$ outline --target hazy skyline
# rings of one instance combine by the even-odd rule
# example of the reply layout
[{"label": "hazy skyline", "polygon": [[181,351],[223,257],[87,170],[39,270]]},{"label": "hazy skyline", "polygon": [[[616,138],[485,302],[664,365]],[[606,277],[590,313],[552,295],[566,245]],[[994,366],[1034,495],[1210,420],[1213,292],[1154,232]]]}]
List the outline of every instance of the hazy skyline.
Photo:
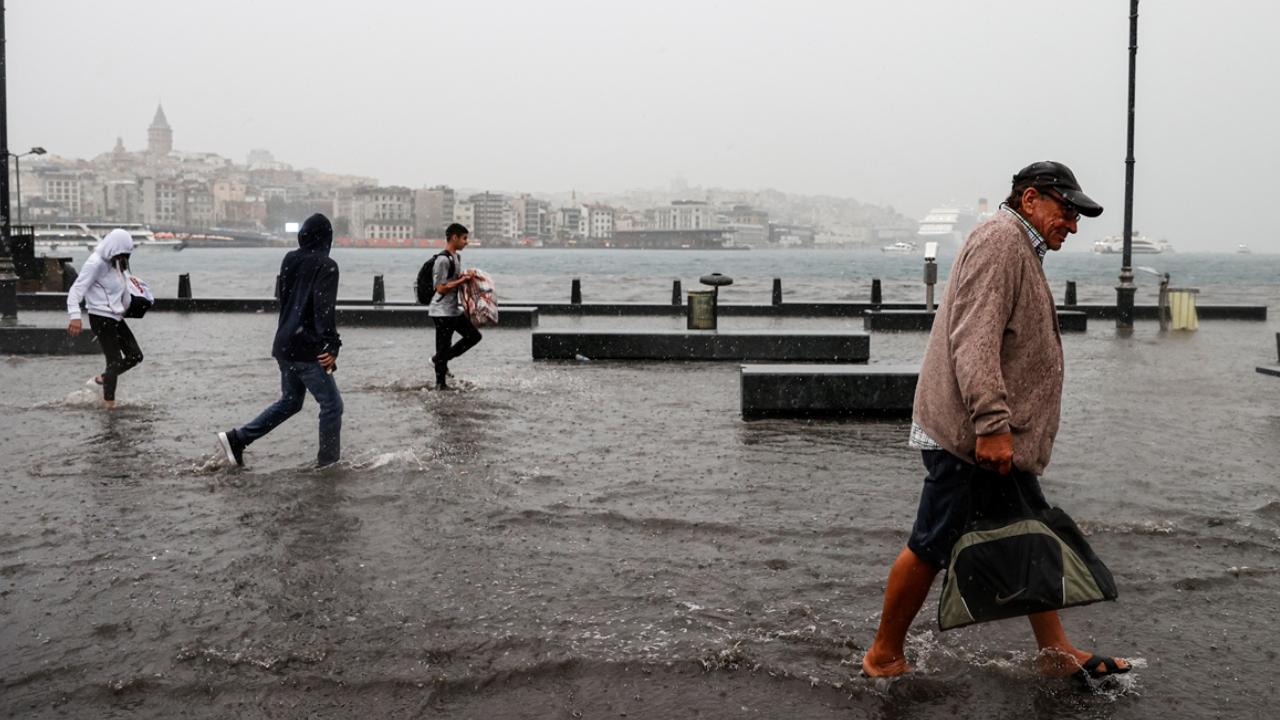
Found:
[{"label": "hazy skyline", "polygon": [[[935,204],[1003,198],[1012,172],[1030,161],[1055,158],[1071,165],[1087,191],[1107,208],[1102,218],[1083,223],[1077,244],[1118,232],[1122,226],[1129,2],[1114,0],[1063,5],[992,0],[984,2],[570,2],[514,3],[225,1],[205,6],[153,1],[10,0],[6,25],[10,148],[40,145],[61,156],[87,158],[110,149],[117,137],[139,150],[158,101],[163,103],[179,149],[215,152],[240,160],[255,147],[294,165],[377,177],[383,184],[433,184],[537,192],[610,192],[667,185],[677,175],[694,185],[846,196],[890,207],[917,219]],[[1185,250],[1230,249],[1242,241],[1261,251],[1280,251],[1280,235],[1242,211],[1273,198],[1270,172],[1280,159],[1275,68],[1266,33],[1280,21],[1280,5],[1261,2],[1198,3],[1187,0],[1146,0],[1141,7],[1138,68],[1135,228]]]}]

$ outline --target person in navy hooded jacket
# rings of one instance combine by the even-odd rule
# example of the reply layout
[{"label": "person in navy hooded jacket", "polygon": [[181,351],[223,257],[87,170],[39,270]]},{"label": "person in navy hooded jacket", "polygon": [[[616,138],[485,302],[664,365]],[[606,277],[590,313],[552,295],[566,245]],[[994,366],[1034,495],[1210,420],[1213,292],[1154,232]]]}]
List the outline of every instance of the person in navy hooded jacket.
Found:
[{"label": "person in navy hooded jacket", "polygon": [[254,419],[241,427],[218,434],[219,445],[229,461],[242,466],[244,449],[302,409],[306,391],[320,404],[318,466],[331,465],[339,460],[341,452],[340,440],[343,403],[333,376],[341,342],[336,327],[335,309],[339,278],[339,266],[329,255],[333,237],[332,225],[324,215],[317,213],[306,219],[298,233],[298,249],[287,253],[281,265],[279,287],[279,319],[272,350],[281,372],[281,397]]}]

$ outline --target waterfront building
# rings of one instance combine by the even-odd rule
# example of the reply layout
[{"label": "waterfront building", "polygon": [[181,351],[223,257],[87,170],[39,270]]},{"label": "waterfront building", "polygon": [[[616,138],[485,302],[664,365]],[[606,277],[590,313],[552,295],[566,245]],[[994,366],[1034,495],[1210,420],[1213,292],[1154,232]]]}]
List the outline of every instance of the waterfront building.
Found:
[{"label": "waterfront building", "polygon": [[180,183],[171,178],[143,177],[140,186],[140,204],[143,223],[168,227],[179,227],[185,224],[185,201],[182,197],[182,188]]},{"label": "waterfront building", "polygon": [[463,225],[470,230],[475,227],[475,209],[473,204],[467,200],[456,200],[454,204],[453,213],[453,221]]},{"label": "waterfront building", "polygon": [[474,226],[469,226],[472,238],[491,244],[502,244],[514,241],[516,234],[515,213],[506,195],[486,192],[471,195],[468,200],[473,209]]},{"label": "waterfront building", "polygon": [[770,223],[770,244],[785,247],[812,247],[816,236],[815,229],[811,226],[783,223]]},{"label": "waterfront building", "polygon": [[83,214],[83,202],[84,195],[82,186],[83,174],[75,171],[55,171],[45,172],[40,177],[41,195],[47,202],[55,205],[60,209],[60,213],[71,219],[79,217]]},{"label": "waterfront building", "polygon": [[455,190],[442,184],[433,187],[419,189],[414,192],[414,216],[415,238],[442,239],[448,225],[454,222]]},{"label": "waterfront building", "polygon": [[555,237],[559,242],[572,244],[586,236],[583,230],[582,207],[578,206],[569,206],[558,209],[555,215],[553,231]]},{"label": "waterfront building", "polygon": [[352,193],[349,219],[352,239],[405,240],[414,238],[414,192],[407,187],[392,186],[388,187],[359,187]]},{"label": "waterfront building", "polygon": [[769,213],[764,210],[756,208],[749,204],[736,203],[724,209],[721,214],[723,222],[729,224],[755,226],[767,229],[770,220]]},{"label": "waterfront building", "polygon": [[527,194],[522,194],[516,198],[511,203],[515,213],[516,225],[515,237],[521,241],[538,242],[545,242],[551,238],[553,213],[549,202],[535,198]]},{"label": "waterfront building", "polygon": [[600,204],[588,204],[583,206],[580,218],[582,225],[583,234],[586,238],[594,240],[606,240],[614,236],[615,210],[611,207]]},{"label": "waterfront building", "polygon": [[132,224],[141,222],[141,209],[139,203],[140,197],[138,187],[138,182],[134,179],[121,179],[104,182],[102,186],[102,209],[101,218],[106,221],[119,223]]},{"label": "waterfront building", "polygon": [[196,179],[182,181],[180,188],[182,205],[182,226],[192,228],[209,228],[215,226],[215,199],[210,184]]},{"label": "waterfront building", "polygon": [[719,212],[706,201],[676,200],[670,206],[655,208],[646,211],[646,224],[650,230],[697,230],[720,229]]}]

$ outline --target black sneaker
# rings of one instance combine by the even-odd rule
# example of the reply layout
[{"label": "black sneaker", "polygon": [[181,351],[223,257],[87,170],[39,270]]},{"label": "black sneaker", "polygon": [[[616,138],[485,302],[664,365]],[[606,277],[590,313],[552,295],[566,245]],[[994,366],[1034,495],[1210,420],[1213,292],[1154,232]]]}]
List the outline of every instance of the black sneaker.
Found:
[{"label": "black sneaker", "polygon": [[234,463],[238,466],[244,466],[243,457],[244,445],[239,439],[234,429],[226,432],[219,432],[217,435],[220,447],[224,453],[227,460]]}]

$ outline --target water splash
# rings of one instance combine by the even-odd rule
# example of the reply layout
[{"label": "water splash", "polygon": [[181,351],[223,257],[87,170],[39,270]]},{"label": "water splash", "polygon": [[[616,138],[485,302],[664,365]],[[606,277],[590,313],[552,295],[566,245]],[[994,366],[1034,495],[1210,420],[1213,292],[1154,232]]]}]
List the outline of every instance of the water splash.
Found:
[{"label": "water splash", "polygon": [[344,462],[350,469],[363,471],[380,469],[389,466],[406,467],[417,470],[423,470],[427,465],[411,449],[389,452],[378,452],[374,451],[360,454],[350,461]]},{"label": "water splash", "polygon": [[206,457],[193,463],[191,471],[196,474],[214,474],[226,469],[231,468],[232,464],[228,460],[223,452],[220,448]]},{"label": "water splash", "polygon": [[[92,408],[102,406],[102,396],[101,391],[85,387],[71,392],[57,400],[43,402],[35,404],[31,409]],[[118,407],[124,403],[118,403]]]}]

